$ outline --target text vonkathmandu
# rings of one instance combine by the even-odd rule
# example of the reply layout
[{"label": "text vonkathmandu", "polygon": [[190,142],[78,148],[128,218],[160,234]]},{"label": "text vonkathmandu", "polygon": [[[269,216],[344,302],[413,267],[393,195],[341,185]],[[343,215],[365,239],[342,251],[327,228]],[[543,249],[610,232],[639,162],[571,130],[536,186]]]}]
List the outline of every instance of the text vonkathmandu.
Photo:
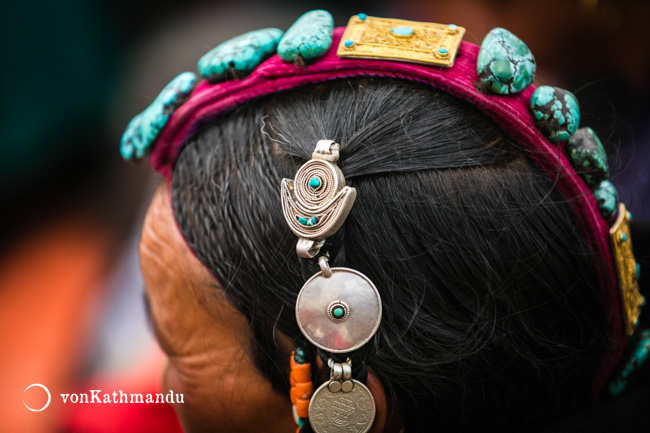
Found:
[{"label": "text vonkathmandu", "polygon": [[84,393],[60,394],[63,403],[84,404],[102,403],[109,404],[134,404],[138,403],[145,404],[165,403],[172,404],[184,403],[182,394],[175,393],[170,390],[167,394],[160,393],[148,394],[136,393],[125,393],[121,390],[110,393],[102,393],[102,390],[90,390],[90,393]]}]

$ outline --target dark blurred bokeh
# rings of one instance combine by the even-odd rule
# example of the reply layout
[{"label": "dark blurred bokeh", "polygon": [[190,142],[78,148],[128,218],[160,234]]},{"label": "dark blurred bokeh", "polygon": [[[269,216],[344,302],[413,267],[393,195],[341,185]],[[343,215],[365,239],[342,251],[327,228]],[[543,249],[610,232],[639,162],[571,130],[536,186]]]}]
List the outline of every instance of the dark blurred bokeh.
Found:
[{"label": "dark blurred bokeh", "polygon": [[0,396],[0,431],[48,432],[63,428],[67,415],[59,403],[40,413],[28,412],[23,405],[24,388],[33,383],[47,383],[55,393],[76,387],[100,373],[108,376],[150,362],[153,348],[139,305],[141,289],[135,247],[147,199],[158,180],[145,163],[138,166],[121,162],[118,151],[120,135],[129,119],[147,106],[170,79],[185,70],[194,70],[201,55],[224,40],[255,28],[272,26],[285,29],[304,12],[318,7],[331,11],[340,27],[355,13],[458,24],[468,29],[465,39],[478,44],[492,27],[506,27],[528,43],[538,62],[537,84],[551,84],[572,90],[581,102],[584,124],[592,127],[601,137],[611,157],[614,183],[637,219],[650,220],[650,46],[647,42],[646,20],[650,15],[650,2],[639,0],[533,0],[341,1],[223,1],[67,0],[38,2],[3,2],[0,12],[2,46],[0,140],[0,193],[2,233],[0,240],[0,342],[4,355],[0,361],[0,382],[8,391]]}]

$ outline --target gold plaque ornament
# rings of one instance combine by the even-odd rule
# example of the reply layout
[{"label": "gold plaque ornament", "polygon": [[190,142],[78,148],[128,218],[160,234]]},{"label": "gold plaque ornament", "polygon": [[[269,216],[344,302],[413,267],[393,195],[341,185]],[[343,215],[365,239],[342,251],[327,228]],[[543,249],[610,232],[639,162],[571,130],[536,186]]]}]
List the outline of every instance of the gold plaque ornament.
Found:
[{"label": "gold plaque ornament", "polygon": [[428,64],[446,67],[452,66],[463,36],[465,32],[465,28],[452,24],[447,25],[403,20],[371,17],[361,13],[351,18],[339,44],[337,55],[341,57],[366,58]]},{"label": "gold plaque ornament", "polygon": [[618,279],[621,289],[622,303],[625,315],[626,331],[628,335],[632,335],[636,327],[638,319],[645,301],[639,290],[637,265],[633,253],[629,224],[631,215],[626,209],[624,204],[620,202],[619,206],[617,219],[610,229],[610,233],[617,270]]}]

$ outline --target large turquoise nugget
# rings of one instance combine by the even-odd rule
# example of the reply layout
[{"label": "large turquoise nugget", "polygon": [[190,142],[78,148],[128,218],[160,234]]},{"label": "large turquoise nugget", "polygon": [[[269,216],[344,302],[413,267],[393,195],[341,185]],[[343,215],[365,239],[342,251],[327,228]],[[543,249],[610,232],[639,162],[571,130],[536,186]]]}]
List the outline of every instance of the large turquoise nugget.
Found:
[{"label": "large turquoise nugget", "polygon": [[545,136],[553,143],[559,143],[568,140],[575,132],[579,126],[580,118],[580,114],[579,103],[573,94],[568,91],[556,87],[546,86],[540,86],[533,94],[530,102],[530,106],[535,122]]},{"label": "large turquoise nugget", "polygon": [[570,139],[567,144],[565,150],[568,158],[576,171],[591,190],[596,187],[603,181],[608,179],[609,175],[609,170],[605,150],[601,142],[598,137],[592,129],[588,127],[584,127],[577,130]]},{"label": "large turquoise nugget", "polygon": [[502,28],[493,28],[486,36],[481,45],[477,63],[477,68],[483,90],[499,94],[511,94],[521,92],[531,85],[534,79],[536,71],[536,65],[534,57],[525,43],[512,33]]},{"label": "large turquoise nugget", "polygon": [[332,43],[332,36],[334,21],[332,16],[329,12],[322,10],[315,10],[306,13],[299,18],[287,31],[282,38],[277,48],[278,54],[284,61],[291,62],[295,61],[300,56],[302,59],[307,60],[322,56],[330,47]]},{"label": "large turquoise nugget", "polygon": [[604,180],[593,191],[595,197],[601,214],[606,219],[611,217],[616,212],[618,201],[618,194],[616,189],[610,181]]},{"label": "large turquoise nugget", "polygon": [[174,111],[182,104],[194,87],[196,80],[196,75],[191,72],[184,72],[167,84],[153,102],[141,113],[135,116],[129,123],[121,139],[120,150],[122,156],[125,160],[140,159],[145,156]]},{"label": "large turquoise nugget", "polygon": [[275,28],[265,28],[249,32],[224,42],[204,55],[199,61],[197,67],[200,75],[211,81],[217,81],[226,78],[227,73],[232,69],[236,72],[247,74],[253,70],[268,57],[274,53],[283,34],[282,30]]}]

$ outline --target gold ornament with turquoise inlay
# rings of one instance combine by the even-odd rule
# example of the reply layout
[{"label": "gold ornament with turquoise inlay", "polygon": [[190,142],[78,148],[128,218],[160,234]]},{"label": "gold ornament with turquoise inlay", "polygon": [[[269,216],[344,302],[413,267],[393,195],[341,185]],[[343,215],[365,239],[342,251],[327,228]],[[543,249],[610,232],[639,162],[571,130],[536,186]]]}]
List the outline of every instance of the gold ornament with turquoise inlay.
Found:
[{"label": "gold ornament with turquoise inlay", "polygon": [[429,64],[447,67],[453,66],[454,60],[460,43],[465,32],[465,28],[451,24],[450,25],[373,17],[368,16],[361,18],[356,14],[350,20],[342,37],[336,54],[341,57],[366,58]]},{"label": "gold ornament with turquoise inlay", "polygon": [[622,302],[625,315],[625,319],[626,331],[628,335],[632,335],[636,327],[638,319],[645,301],[643,297],[640,293],[637,277],[637,265],[633,253],[629,225],[630,215],[622,202],[619,206],[617,219],[610,229],[610,234],[617,270],[617,274],[621,290]]}]

